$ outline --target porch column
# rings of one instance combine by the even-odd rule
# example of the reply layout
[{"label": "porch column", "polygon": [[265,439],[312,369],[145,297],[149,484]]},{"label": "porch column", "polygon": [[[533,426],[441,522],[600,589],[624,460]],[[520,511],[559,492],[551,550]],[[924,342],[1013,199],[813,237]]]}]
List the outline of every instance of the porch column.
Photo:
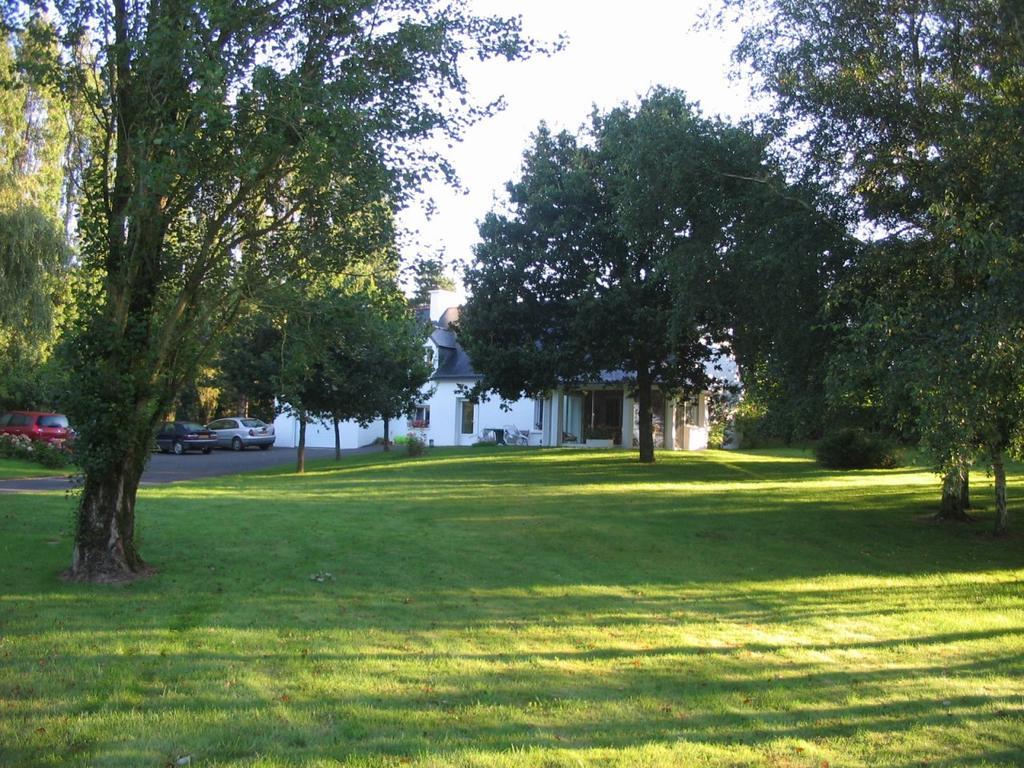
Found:
[{"label": "porch column", "polygon": [[634,423],[634,400],[623,393],[622,434],[622,447],[626,449],[632,449],[634,432],[635,428]]},{"label": "porch column", "polygon": [[552,407],[554,412],[551,420],[551,424],[553,432],[551,446],[562,446],[562,436],[564,429],[564,391],[558,390],[552,396]]},{"label": "porch column", "polygon": [[666,397],[664,420],[664,448],[670,450],[676,450],[676,412],[677,404],[675,400],[670,400]]}]

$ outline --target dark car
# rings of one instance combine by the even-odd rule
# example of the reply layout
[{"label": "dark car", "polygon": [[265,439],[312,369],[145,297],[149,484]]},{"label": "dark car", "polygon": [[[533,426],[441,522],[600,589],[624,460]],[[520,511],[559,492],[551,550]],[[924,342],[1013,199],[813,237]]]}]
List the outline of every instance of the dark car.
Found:
[{"label": "dark car", "polygon": [[207,429],[216,432],[219,447],[228,448],[239,451],[249,446],[257,446],[262,450],[267,450],[275,443],[274,427],[258,419],[238,416],[219,419],[207,425]]},{"label": "dark car", "polygon": [[208,455],[217,444],[217,437],[215,433],[197,423],[185,421],[165,422],[155,437],[157,445],[162,452],[171,452],[180,455],[189,450],[199,450]]},{"label": "dark car", "polygon": [[11,411],[0,416],[0,434],[23,435],[32,440],[59,445],[74,438],[74,431],[69,425],[66,415],[49,412],[23,411]]}]

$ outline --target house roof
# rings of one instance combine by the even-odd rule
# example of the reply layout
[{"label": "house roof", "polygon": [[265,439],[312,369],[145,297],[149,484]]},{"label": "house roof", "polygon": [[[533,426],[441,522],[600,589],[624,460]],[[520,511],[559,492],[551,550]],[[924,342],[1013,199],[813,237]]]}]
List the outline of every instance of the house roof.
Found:
[{"label": "house roof", "polygon": [[[437,321],[432,324],[434,328],[429,339],[438,347],[438,365],[431,379],[438,380],[465,379],[479,379],[483,377],[475,371],[468,355],[459,343],[455,333],[451,328],[451,323],[457,320],[459,315],[459,307],[450,307],[443,312]],[[738,383],[738,373],[735,362],[730,356],[705,362],[705,370],[708,376],[732,384]],[[602,372],[600,380],[591,385],[608,385],[621,384],[635,376],[623,370]]]},{"label": "house roof", "polygon": [[480,379],[481,377],[473,368],[468,355],[459,343],[455,333],[450,328],[450,323],[458,317],[458,308],[453,307],[446,310],[438,321],[434,323],[435,327],[430,336],[431,340],[438,348],[438,365],[432,378],[436,380],[465,379]]}]

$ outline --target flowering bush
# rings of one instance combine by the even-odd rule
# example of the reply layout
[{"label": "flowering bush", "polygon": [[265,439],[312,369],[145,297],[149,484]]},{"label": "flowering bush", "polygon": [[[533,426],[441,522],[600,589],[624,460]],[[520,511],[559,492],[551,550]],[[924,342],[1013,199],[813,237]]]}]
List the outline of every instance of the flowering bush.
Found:
[{"label": "flowering bush", "polygon": [[407,444],[406,445],[407,452],[410,457],[415,457],[423,455],[426,449],[426,443],[421,439],[415,435],[409,435]]},{"label": "flowering bush", "polygon": [[59,468],[64,467],[72,463],[71,452],[66,448],[53,444],[33,441],[24,435],[0,435],[0,457],[20,459],[34,462],[48,468]]}]

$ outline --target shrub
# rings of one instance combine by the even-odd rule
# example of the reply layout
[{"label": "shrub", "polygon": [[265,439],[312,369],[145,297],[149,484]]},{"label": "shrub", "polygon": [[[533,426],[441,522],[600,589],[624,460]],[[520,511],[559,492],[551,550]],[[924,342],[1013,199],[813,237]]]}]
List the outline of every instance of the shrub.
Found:
[{"label": "shrub", "polygon": [[426,449],[426,443],[420,438],[410,434],[406,445],[408,454],[411,457],[415,457],[423,455]]},{"label": "shrub", "polygon": [[62,468],[72,463],[72,458],[69,450],[48,443],[36,442],[23,435],[0,435],[0,457],[12,458],[34,462],[48,468]]},{"label": "shrub", "polygon": [[895,444],[879,435],[868,433],[861,429],[847,428],[833,433],[820,440],[815,448],[815,453],[818,463],[827,468],[844,470],[851,469],[861,469],[892,468],[899,464],[899,456]]},{"label": "shrub", "polygon": [[725,434],[726,426],[723,422],[710,425],[708,432],[708,447],[712,449],[722,449],[725,443]]}]

